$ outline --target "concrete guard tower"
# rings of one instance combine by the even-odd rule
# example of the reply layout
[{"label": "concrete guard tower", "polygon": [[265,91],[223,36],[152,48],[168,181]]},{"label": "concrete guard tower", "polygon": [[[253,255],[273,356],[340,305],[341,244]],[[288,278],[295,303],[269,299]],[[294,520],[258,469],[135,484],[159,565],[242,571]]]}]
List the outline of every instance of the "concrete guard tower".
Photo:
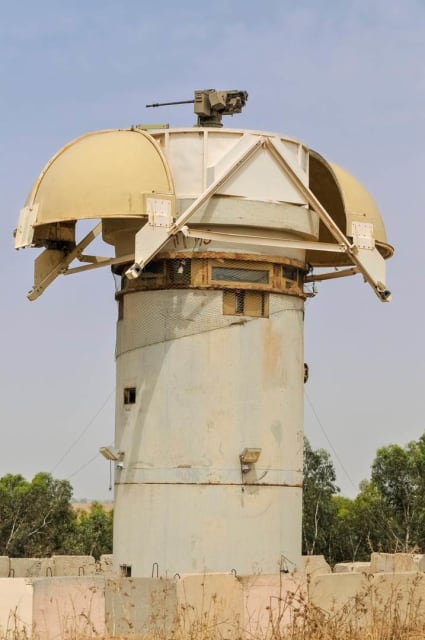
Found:
[{"label": "concrete guard tower", "polygon": [[[378,209],[369,194],[355,178],[302,143],[277,134],[222,128],[220,115],[239,111],[246,93],[201,91],[194,94],[198,126],[180,129],[136,127],[92,132],[65,145],[45,166],[30,191],[15,234],[15,247],[43,248],[35,263],[35,282],[28,299],[35,300],[56,277],[110,265],[119,282],[116,354],[116,425],[114,446],[102,447],[103,454],[115,462],[114,567],[119,575],[141,577],[209,572],[268,573],[291,570],[301,561],[304,354],[303,347],[305,283],[360,274],[382,301],[391,299],[386,285],[384,260],[392,255]],[[84,252],[98,234],[115,250],[112,256],[90,255]],[[97,220],[92,230],[80,240],[77,225],[83,219]]]}]

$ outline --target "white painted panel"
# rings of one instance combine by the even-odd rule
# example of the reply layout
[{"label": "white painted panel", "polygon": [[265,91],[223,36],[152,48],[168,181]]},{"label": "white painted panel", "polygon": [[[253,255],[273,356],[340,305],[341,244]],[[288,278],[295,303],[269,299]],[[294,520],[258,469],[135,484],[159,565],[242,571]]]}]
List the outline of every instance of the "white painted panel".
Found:
[{"label": "white painted panel", "polygon": [[218,130],[217,132],[208,132],[206,159],[206,166],[209,167],[215,165],[237,145],[243,135],[243,132],[222,131]]},{"label": "white painted panel", "polygon": [[244,197],[252,200],[279,201],[297,204],[306,204],[306,200],[301,194],[267,149],[259,149],[253,158],[244,165],[240,171],[227,181],[219,191],[220,194]]},{"label": "white painted panel", "polygon": [[205,189],[204,180],[204,135],[203,131],[190,131],[188,132],[173,132],[169,137],[166,154],[172,171],[175,187],[177,197],[194,196],[198,195]]},{"label": "white painted panel", "polygon": [[[218,159],[214,165],[207,164],[207,184],[208,186],[220,177],[225,175],[234,164],[236,162],[253,146],[258,137],[250,134],[246,134],[239,137],[236,143],[224,154]],[[215,146],[215,136],[211,136],[209,144],[210,148]]]}]

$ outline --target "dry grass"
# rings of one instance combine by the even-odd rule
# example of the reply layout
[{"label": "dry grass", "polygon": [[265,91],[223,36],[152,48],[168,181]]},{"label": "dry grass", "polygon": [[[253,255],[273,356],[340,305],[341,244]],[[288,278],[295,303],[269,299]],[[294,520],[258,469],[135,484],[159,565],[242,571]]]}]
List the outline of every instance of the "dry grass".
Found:
[{"label": "dry grass", "polygon": [[[410,589],[395,588],[387,590],[384,597],[372,581],[355,597],[346,602],[344,606],[328,611],[309,603],[308,590],[288,592],[269,608],[269,618],[267,629],[260,632],[244,630],[239,619],[224,619],[220,615],[219,598],[205,598],[200,612],[189,606],[179,606],[172,629],[162,613],[170,606],[166,601],[159,600],[152,608],[155,612],[142,635],[135,633],[127,636],[105,637],[97,635],[93,625],[87,624],[83,633],[75,626],[62,631],[61,640],[86,640],[91,637],[100,640],[165,640],[425,640],[425,605],[420,594],[424,591],[417,588],[421,579],[418,575],[418,583],[413,580]],[[34,633],[32,639],[15,611],[10,613],[7,629],[0,633],[0,640],[47,640]]]}]

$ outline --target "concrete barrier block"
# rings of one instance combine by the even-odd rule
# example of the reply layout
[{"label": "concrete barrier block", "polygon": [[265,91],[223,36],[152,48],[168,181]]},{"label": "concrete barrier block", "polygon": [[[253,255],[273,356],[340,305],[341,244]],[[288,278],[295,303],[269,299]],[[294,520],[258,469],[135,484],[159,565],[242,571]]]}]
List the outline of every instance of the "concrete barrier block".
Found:
[{"label": "concrete barrier block", "polygon": [[315,576],[312,580],[309,589],[309,602],[319,610],[332,614],[334,624],[345,625],[350,625],[354,636],[359,629],[371,629],[385,628],[388,633],[388,637],[392,637],[391,628],[400,629],[400,620],[406,628],[423,628],[423,621],[425,614],[425,575],[417,572],[380,573],[367,575],[354,572]]},{"label": "concrete barrier block", "polygon": [[10,558],[10,573],[11,577],[49,577],[53,576],[53,560],[50,558]]},{"label": "concrete barrier block", "polygon": [[116,578],[106,578],[105,597],[105,620],[107,637],[127,637],[131,636],[155,638],[170,638],[174,635],[177,624],[177,605],[175,581],[164,579],[142,578]]},{"label": "concrete barrier block", "polygon": [[56,577],[33,580],[33,637],[45,640],[69,640],[69,638],[101,637],[105,635],[105,578],[90,575],[89,577]]},{"label": "concrete barrier block", "polygon": [[298,568],[298,572],[302,575],[311,575],[331,573],[331,569],[329,564],[326,561],[323,555],[313,555],[309,556],[302,556],[300,564]]},{"label": "concrete barrier block", "polygon": [[31,636],[32,620],[32,609],[33,589],[32,580],[21,578],[0,578],[0,638],[27,638]]},{"label": "concrete barrier block", "polygon": [[106,575],[111,577],[114,575],[113,566],[113,555],[111,554],[104,554],[100,556],[100,560],[98,564],[100,571],[101,575]]},{"label": "concrete barrier block", "polygon": [[243,622],[243,588],[240,580],[232,574],[218,574],[186,574],[176,581],[177,604],[181,631],[189,637],[203,637],[212,626],[219,636],[228,639],[239,638]]},{"label": "concrete barrier block", "polygon": [[333,569],[333,573],[349,573],[353,572],[358,573],[370,573],[370,562],[352,562],[350,563],[337,563]]},{"label": "concrete barrier block", "polygon": [[308,592],[309,604],[318,609],[334,616],[341,616],[341,624],[347,624],[349,623],[358,628],[363,629],[369,624],[369,609],[363,605],[366,598],[367,603],[370,590],[370,583],[367,577],[363,573],[349,572],[350,573],[328,574],[313,576],[310,583]]},{"label": "concrete barrier block", "polygon": [[10,564],[10,560],[8,556],[0,556],[0,578],[9,577]]},{"label": "concrete barrier block", "polygon": [[261,638],[284,637],[287,629],[292,627],[296,611],[302,610],[307,600],[306,595],[306,579],[298,574],[278,574],[240,577],[243,590],[243,610],[244,614],[242,627],[244,632],[253,638]]},{"label": "concrete barrier block", "polygon": [[415,554],[399,553],[395,554],[379,553],[372,553],[371,556],[370,569],[371,573],[379,573],[383,572],[387,573],[400,572],[414,572],[418,570],[418,565],[415,561]]},{"label": "concrete barrier block", "polygon": [[58,577],[65,576],[82,576],[80,577],[95,575],[96,571],[96,564],[93,556],[53,555],[54,576]]}]

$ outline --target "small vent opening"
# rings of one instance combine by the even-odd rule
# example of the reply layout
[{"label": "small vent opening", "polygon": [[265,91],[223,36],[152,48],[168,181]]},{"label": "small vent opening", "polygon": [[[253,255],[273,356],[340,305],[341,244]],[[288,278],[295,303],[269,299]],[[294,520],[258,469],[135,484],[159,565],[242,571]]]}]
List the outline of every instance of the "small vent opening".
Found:
[{"label": "small vent opening", "polygon": [[134,404],[136,403],[136,388],[134,387],[128,387],[124,388],[124,403],[125,405]]},{"label": "small vent opening", "polygon": [[132,573],[132,566],[127,564],[121,564],[120,567],[120,576],[123,577],[131,577]]}]

